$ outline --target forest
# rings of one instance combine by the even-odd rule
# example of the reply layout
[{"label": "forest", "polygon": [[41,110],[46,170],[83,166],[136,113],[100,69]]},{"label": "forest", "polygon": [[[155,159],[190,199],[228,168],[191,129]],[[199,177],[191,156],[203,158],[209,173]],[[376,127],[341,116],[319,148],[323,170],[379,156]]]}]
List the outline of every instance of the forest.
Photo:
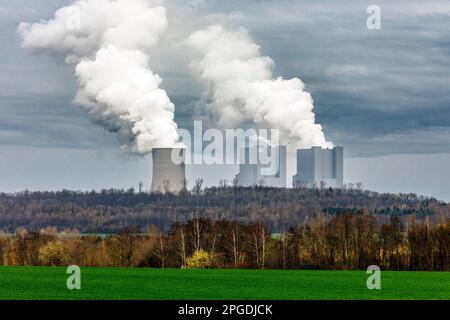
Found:
[{"label": "forest", "polygon": [[202,180],[197,180],[192,190],[185,190],[176,195],[169,193],[149,193],[134,189],[122,190],[115,189],[86,192],[65,190],[57,192],[32,192],[28,191],[12,194],[0,193],[0,229],[7,233],[14,233],[20,228],[36,231],[50,227],[54,227],[61,231],[65,229],[76,229],[82,234],[108,234],[115,233],[127,228],[139,228],[146,231],[152,225],[165,232],[169,231],[173,222],[183,223],[196,218],[205,218],[214,221],[224,220],[245,223],[263,222],[271,233],[276,233],[296,225],[302,224],[312,217],[321,215],[332,216],[343,213],[363,211],[372,215],[380,222],[387,222],[391,215],[399,216],[404,223],[413,215],[420,221],[426,219],[435,223],[450,216],[450,205],[435,199],[411,194],[384,194],[363,190],[360,184],[349,184],[343,189],[319,188],[311,189],[298,187],[294,189],[281,189],[258,186],[250,188],[242,188],[230,186],[223,182],[220,187],[204,188]]}]

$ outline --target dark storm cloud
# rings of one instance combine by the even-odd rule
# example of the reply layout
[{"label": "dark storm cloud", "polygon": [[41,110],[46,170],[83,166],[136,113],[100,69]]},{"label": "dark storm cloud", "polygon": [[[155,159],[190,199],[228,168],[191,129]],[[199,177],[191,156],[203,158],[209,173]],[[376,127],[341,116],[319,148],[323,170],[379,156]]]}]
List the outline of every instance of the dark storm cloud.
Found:
[{"label": "dark storm cloud", "polygon": [[[250,19],[249,28],[263,47],[263,52],[269,55],[276,61],[278,73],[286,77],[300,76],[313,95],[317,119],[324,127],[332,141],[347,146],[351,154],[372,154],[420,152],[448,152],[450,147],[446,139],[416,141],[417,136],[426,132],[434,132],[438,135],[449,133],[441,128],[450,128],[450,77],[449,40],[446,34],[450,34],[449,9],[438,2],[423,4],[423,11],[417,2],[404,2],[404,7],[393,6],[382,0],[379,4],[382,10],[382,30],[368,31],[365,25],[365,4],[347,1],[341,6],[308,5],[304,2],[285,1],[285,12],[277,1],[273,16],[285,18],[275,22],[270,21],[272,2],[264,2],[266,16]],[[403,133],[403,139],[397,143],[385,138]],[[252,12],[243,12],[243,16],[252,16]],[[411,139],[410,143],[404,140],[409,135]],[[267,25],[261,25],[259,21],[266,21]],[[270,32],[266,31],[270,24]]]},{"label": "dark storm cloud", "polygon": [[2,115],[0,118],[0,145],[43,147],[76,148],[95,149],[102,145],[103,148],[115,146],[114,137],[97,126],[92,126],[81,110],[70,105],[71,97],[57,97],[53,96],[50,100],[47,96],[34,95],[32,96],[26,95],[19,97],[0,97],[0,111]]},{"label": "dark storm cloud", "polygon": [[[419,152],[448,152],[450,148],[447,139],[438,139],[450,126],[450,41],[450,10],[447,1],[377,1],[382,13],[382,30],[370,31],[366,28],[366,7],[372,3],[361,1],[288,1],[183,1],[166,1],[170,23],[168,34],[154,57],[155,70],[162,75],[164,87],[177,107],[175,115],[180,127],[188,128],[192,127],[193,108],[200,97],[202,86],[189,69],[190,57],[182,42],[189,33],[212,23],[222,23],[230,28],[245,27],[261,46],[262,53],[271,56],[276,63],[275,74],[286,78],[300,77],[314,97],[317,121],[322,124],[329,139],[338,144],[345,145],[352,155],[377,154]],[[104,141],[96,135],[100,130],[86,120],[81,112],[74,111],[70,104],[74,84],[69,71],[45,58],[28,56],[19,50],[15,30],[19,21],[31,21],[51,17],[53,11],[62,5],[60,1],[43,1],[19,0],[0,6],[1,22],[0,39],[4,44],[1,51],[0,95],[9,97],[36,94],[47,97],[29,105],[20,98],[0,99],[1,125],[0,143],[44,144],[61,146],[65,144],[82,146],[103,145]],[[58,98],[62,93],[66,98]]]}]

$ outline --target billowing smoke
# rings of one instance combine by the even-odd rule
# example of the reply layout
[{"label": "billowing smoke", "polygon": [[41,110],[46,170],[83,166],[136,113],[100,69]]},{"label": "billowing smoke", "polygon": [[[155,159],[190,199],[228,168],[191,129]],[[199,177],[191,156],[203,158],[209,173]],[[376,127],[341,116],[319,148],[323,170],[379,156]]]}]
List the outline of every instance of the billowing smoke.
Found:
[{"label": "billowing smoke", "polygon": [[279,129],[281,141],[294,148],[308,148],[312,146],[331,147],[333,143],[326,141],[321,125],[315,123],[315,116],[313,112],[313,101],[311,95],[304,91],[304,83],[298,78],[287,80],[280,77],[274,78],[272,74],[273,61],[268,57],[261,56],[260,47],[254,43],[245,30],[230,32],[217,24],[191,34],[187,43],[200,54],[201,58],[193,64],[209,87],[208,98],[208,107],[220,126],[230,128],[249,122],[261,127]]},{"label": "billowing smoke", "polygon": [[74,102],[83,107],[95,123],[103,126],[106,130],[117,133],[123,148],[127,151],[143,155],[155,147],[174,147],[178,142],[177,126],[174,120],[174,106],[164,90],[160,88],[161,78],[149,68],[151,50],[158,42],[160,37],[167,27],[166,9],[148,0],[81,0],[57,10],[52,20],[35,23],[23,23],[19,25],[18,32],[23,39],[22,47],[33,52],[63,55],[65,62],[74,66],[79,87]]}]

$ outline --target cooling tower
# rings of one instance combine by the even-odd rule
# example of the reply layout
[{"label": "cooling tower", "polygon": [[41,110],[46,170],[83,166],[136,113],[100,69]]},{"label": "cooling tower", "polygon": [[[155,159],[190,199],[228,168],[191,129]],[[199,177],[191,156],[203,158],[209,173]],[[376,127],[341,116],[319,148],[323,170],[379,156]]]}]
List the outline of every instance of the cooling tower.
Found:
[{"label": "cooling tower", "polygon": [[[153,162],[152,189],[151,187],[151,192],[170,192],[177,193],[183,189],[185,182],[185,149],[181,148],[154,148],[152,152]],[[180,160],[175,163],[174,163],[173,159]],[[180,164],[176,163],[181,162]]]}]

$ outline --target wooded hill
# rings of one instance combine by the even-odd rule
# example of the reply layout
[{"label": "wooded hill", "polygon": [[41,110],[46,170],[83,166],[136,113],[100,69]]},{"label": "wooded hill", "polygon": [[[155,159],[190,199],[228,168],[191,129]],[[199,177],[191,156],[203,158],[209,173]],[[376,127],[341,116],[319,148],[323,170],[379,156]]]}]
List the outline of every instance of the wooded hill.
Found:
[{"label": "wooded hill", "polygon": [[197,218],[207,218],[214,221],[225,220],[246,223],[263,222],[271,233],[276,233],[320,215],[329,216],[360,211],[375,216],[380,223],[388,221],[391,215],[399,216],[405,222],[413,215],[420,221],[426,219],[431,222],[442,221],[450,217],[450,205],[432,198],[418,196],[414,194],[382,194],[351,187],[344,189],[280,189],[258,186],[251,188],[241,188],[225,185],[216,188],[202,188],[202,181],[198,180],[192,190],[186,190],[177,195],[171,194],[137,192],[133,190],[103,190],[99,192],[62,191],[58,192],[32,192],[26,191],[14,194],[0,194],[0,230],[14,234],[18,227],[30,230],[38,230],[48,227],[55,227],[59,230],[76,229],[82,233],[115,233],[125,228],[136,227],[146,231],[152,225],[166,231],[170,229],[173,222],[184,222]]}]

